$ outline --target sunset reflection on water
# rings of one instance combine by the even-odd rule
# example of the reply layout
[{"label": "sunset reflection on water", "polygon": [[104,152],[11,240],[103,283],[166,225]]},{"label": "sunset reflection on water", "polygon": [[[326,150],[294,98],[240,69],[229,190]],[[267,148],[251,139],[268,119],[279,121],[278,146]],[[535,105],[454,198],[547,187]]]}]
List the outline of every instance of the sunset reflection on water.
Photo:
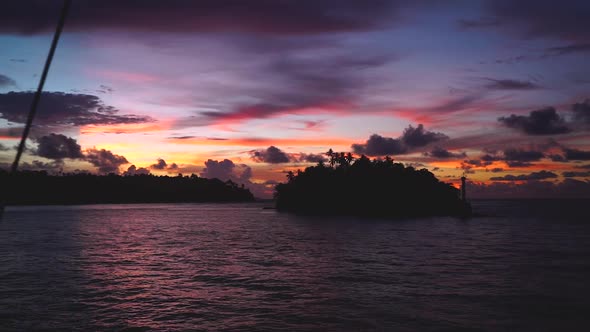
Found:
[{"label": "sunset reflection on water", "polygon": [[[111,330],[116,329],[161,330],[424,330],[477,328],[535,330],[547,328],[588,326],[588,320],[580,314],[588,292],[585,281],[589,277],[586,260],[590,253],[588,225],[574,218],[556,217],[547,210],[534,217],[477,218],[468,222],[450,218],[392,221],[379,220],[302,218],[260,209],[262,205],[171,205],[138,205],[10,208],[0,228],[0,295],[0,325],[3,331],[34,330]],[[479,207],[497,211],[504,203]],[[570,317],[566,323],[559,317]]]}]

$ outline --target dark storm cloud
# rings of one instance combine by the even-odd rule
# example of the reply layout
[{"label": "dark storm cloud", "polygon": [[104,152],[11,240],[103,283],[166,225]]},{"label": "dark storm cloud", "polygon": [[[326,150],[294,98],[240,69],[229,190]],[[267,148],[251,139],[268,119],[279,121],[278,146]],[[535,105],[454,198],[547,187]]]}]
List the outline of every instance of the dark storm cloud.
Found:
[{"label": "dark storm cloud", "polygon": [[590,160],[590,151],[586,151],[575,149],[564,148],[563,150],[564,152],[564,156],[566,160],[572,160],[583,161]]},{"label": "dark storm cloud", "polygon": [[474,167],[481,167],[489,165],[490,163],[477,159],[471,159],[467,160],[464,160],[461,164],[461,169],[465,169],[466,170],[470,169]]},{"label": "dark storm cloud", "polygon": [[38,146],[35,154],[42,157],[50,159],[59,160],[66,158],[73,159],[80,159],[84,158],[81,147],[76,140],[61,134],[49,134],[51,135],[44,136],[37,139]]},{"label": "dark storm cloud", "polygon": [[509,167],[526,167],[530,166],[532,162],[538,161],[545,157],[544,153],[540,151],[534,150],[520,149],[514,148],[504,149],[503,155],[496,155],[486,154],[481,157],[482,163],[486,166],[492,164],[493,161],[502,161],[506,163]]},{"label": "dark storm cloud", "polygon": [[305,153],[289,153],[285,152],[275,146],[271,146],[266,149],[258,150],[252,150],[248,152],[252,160],[256,162],[263,163],[277,164],[284,163],[292,162],[311,163],[316,163],[327,160],[325,156],[321,154]]},{"label": "dark storm cloud", "polygon": [[0,74],[0,87],[16,86],[16,82],[14,80],[7,76]]},{"label": "dark storm cloud", "polygon": [[568,171],[562,173],[563,177],[569,178],[574,177],[590,177],[590,171],[581,172],[577,171]]},{"label": "dark storm cloud", "polygon": [[590,20],[586,19],[590,16],[590,2],[583,0],[578,0],[564,1],[557,3],[551,0],[522,0],[518,1],[508,0],[487,0],[488,13],[486,15],[498,21],[498,25],[501,29],[505,29],[519,33],[522,37],[533,38],[541,37],[558,38],[563,40],[590,41]]},{"label": "dark storm cloud", "polygon": [[165,160],[161,158],[159,158],[158,157],[157,162],[158,163],[150,165],[149,167],[153,169],[160,170],[166,169],[168,165],[167,164]]},{"label": "dark storm cloud", "polygon": [[212,160],[210,159],[205,162],[205,167],[200,175],[201,177],[208,178],[217,178],[222,180],[226,180],[233,176],[233,169],[235,168],[235,164],[230,159],[225,159],[222,161]]},{"label": "dark storm cloud", "polygon": [[568,148],[561,145],[557,146],[561,153],[552,153],[547,155],[548,158],[555,162],[561,162],[566,163],[570,161],[583,161],[590,160],[590,151],[586,151],[577,149],[569,148]]},{"label": "dark storm cloud", "polygon": [[352,147],[353,151],[358,154],[364,154],[370,156],[397,155],[406,153],[408,149],[399,138],[395,139],[374,134],[363,144],[353,144]]},{"label": "dark storm cloud", "polygon": [[150,173],[149,169],[145,168],[142,167],[138,168],[134,165],[132,165],[128,167],[128,169],[122,174],[125,175],[129,176],[142,175],[149,175]]},{"label": "dark storm cloud", "polygon": [[454,153],[447,150],[438,146],[433,148],[430,152],[425,153],[425,155],[439,159],[461,158],[463,158],[467,157],[466,153],[464,152],[458,153]]},{"label": "dark storm cloud", "polygon": [[508,117],[502,117],[498,118],[498,121],[507,127],[520,130],[529,135],[549,135],[564,134],[570,132],[571,130],[566,124],[564,119],[557,114],[556,110],[552,107],[542,109],[533,111],[527,116],[515,115],[513,114]]},{"label": "dark storm cloud", "polygon": [[230,180],[240,183],[249,183],[249,180],[252,175],[252,172],[250,167],[244,164],[235,164],[232,160],[226,159],[219,161],[210,159],[205,162],[205,167],[201,172],[200,176],[206,178],[215,178],[219,179],[223,181]]},{"label": "dark storm cloud", "polygon": [[481,158],[481,160],[485,162],[490,163],[494,161],[502,160],[502,158],[501,157],[494,154],[491,154],[487,153],[489,154],[484,154]]},{"label": "dark storm cloud", "polygon": [[[131,115],[119,115],[118,110],[111,106],[105,105],[99,97],[91,95],[81,94],[73,94],[58,92],[43,92],[41,98],[35,120],[35,125],[46,126],[69,126],[104,125],[143,123],[153,121],[151,118],[145,116]],[[28,112],[34,92],[11,92],[0,94],[0,117],[12,122],[19,123],[25,123]]]},{"label": "dark storm cloud", "polygon": [[435,142],[448,139],[448,136],[442,133],[426,131],[421,123],[416,127],[410,125],[406,128],[401,136],[397,138],[384,137],[374,133],[364,144],[353,144],[352,147],[353,151],[358,154],[364,154],[370,156],[379,156],[404,154],[411,151],[412,149],[422,147]]},{"label": "dark storm cloud", "polygon": [[252,184],[250,181],[251,176],[252,178],[252,169],[248,166],[244,164],[239,164],[241,165],[237,165],[242,169],[242,173],[240,175],[239,173],[238,181],[240,181],[248,184]]},{"label": "dark storm cloud", "polygon": [[252,160],[256,162],[271,163],[271,164],[286,163],[292,161],[289,155],[278,148],[274,146],[271,146],[264,150],[255,150],[249,151]]},{"label": "dark storm cloud", "polygon": [[490,180],[495,181],[526,181],[539,180],[555,178],[559,176],[552,172],[543,170],[538,172],[533,172],[529,174],[515,175],[510,174],[500,177],[491,177]]},{"label": "dark storm cloud", "polygon": [[[378,28],[395,17],[398,2],[387,0],[358,1],[328,0],[303,1],[293,0],[261,0],[246,2],[239,0],[201,0],[197,1],[181,0],[160,1],[156,0],[130,1],[106,0],[74,1],[67,22],[67,31],[80,31],[101,29],[108,30],[182,32],[240,32],[270,34],[313,34],[331,32],[362,31]],[[51,31],[56,23],[61,3],[57,1],[11,1],[4,4],[0,16],[0,31],[11,33],[31,34]]]},{"label": "dark storm cloud", "polygon": [[543,153],[539,151],[518,149],[511,148],[504,150],[504,159],[508,161],[516,161],[525,162],[538,161],[544,157]]},{"label": "dark storm cloud", "polygon": [[158,158],[156,163],[149,166],[149,169],[156,170],[160,170],[175,171],[179,169],[178,165],[176,163],[168,164],[164,159],[160,158]]},{"label": "dark storm cloud", "polygon": [[220,161],[208,159],[205,163],[205,167],[200,174],[201,177],[208,178],[216,178],[224,181],[231,180],[236,183],[246,185],[244,186],[251,190],[255,197],[264,198],[268,198],[272,197],[273,189],[275,183],[271,181],[268,181],[264,183],[254,183],[250,180],[252,176],[252,169],[248,166],[244,164],[236,164],[232,161],[227,159]]},{"label": "dark storm cloud", "polygon": [[573,104],[572,109],[573,114],[574,116],[574,120],[580,123],[586,124],[590,125],[590,99],[586,99],[585,101],[578,103]]},{"label": "dark storm cloud", "polygon": [[486,78],[490,83],[486,85],[486,88],[493,90],[531,90],[538,89],[541,87],[536,84],[532,82],[528,81],[524,81],[508,79],[496,79]]},{"label": "dark storm cloud", "polygon": [[100,173],[119,173],[119,166],[129,163],[124,156],[117,155],[108,150],[103,149],[99,150],[94,148],[92,149],[87,149],[85,152],[85,160],[86,160],[97,168]]},{"label": "dark storm cloud", "polygon": [[510,160],[506,160],[505,162],[508,166],[509,167],[513,168],[524,167],[528,167],[532,165],[530,162],[520,161]]},{"label": "dark storm cloud", "polygon": [[425,146],[431,143],[447,139],[449,138],[446,135],[438,132],[433,132],[425,130],[422,124],[420,124],[415,128],[411,125],[405,129],[401,138],[404,144],[410,147],[420,147]]},{"label": "dark storm cloud", "polygon": [[316,163],[320,162],[325,161],[327,160],[325,156],[321,154],[309,154],[301,153],[298,158],[298,161],[303,162]]}]

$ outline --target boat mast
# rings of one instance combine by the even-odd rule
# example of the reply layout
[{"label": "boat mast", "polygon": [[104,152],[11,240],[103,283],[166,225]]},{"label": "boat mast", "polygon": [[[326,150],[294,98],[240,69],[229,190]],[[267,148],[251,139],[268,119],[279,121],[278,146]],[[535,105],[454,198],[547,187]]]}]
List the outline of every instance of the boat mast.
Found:
[{"label": "boat mast", "polygon": [[[20,159],[24,150],[26,143],[37,109],[52,60],[60,37],[71,2],[71,0],[64,0],[64,4],[62,8],[61,13],[48,54],[39,83],[38,87],[32,101],[25,126],[22,135],[15,157],[8,175],[9,177],[16,173]],[[3,197],[0,197],[0,221],[2,218],[6,201],[6,196],[9,190],[5,190],[5,192],[0,194]]]}]

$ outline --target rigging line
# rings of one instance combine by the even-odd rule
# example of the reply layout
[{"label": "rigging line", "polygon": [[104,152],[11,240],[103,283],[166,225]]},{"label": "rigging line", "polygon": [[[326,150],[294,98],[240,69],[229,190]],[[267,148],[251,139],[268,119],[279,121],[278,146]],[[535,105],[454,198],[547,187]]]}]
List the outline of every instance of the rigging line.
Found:
[{"label": "rigging line", "polygon": [[45,82],[62,30],[64,25],[66,16],[70,6],[71,0],[65,0],[64,3],[61,14],[47,58],[36,93],[35,93],[23,132],[16,156],[11,168],[11,173],[16,172],[22,154],[24,150],[25,144],[32,125],[33,120],[36,114],[37,108]]},{"label": "rigging line", "polygon": [[[19,162],[26,145],[26,140],[29,134],[34,118],[36,114],[41,95],[49,70],[64,24],[72,0],[65,0],[61,12],[61,13],[54,35],[50,48],[36,92],[33,98],[27,119],[17,151],[15,158],[11,166],[10,172],[8,176],[10,176],[17,171]],[[5,203],[5,197],[2,197],[0,204],[0,220],[2,219]]]}]

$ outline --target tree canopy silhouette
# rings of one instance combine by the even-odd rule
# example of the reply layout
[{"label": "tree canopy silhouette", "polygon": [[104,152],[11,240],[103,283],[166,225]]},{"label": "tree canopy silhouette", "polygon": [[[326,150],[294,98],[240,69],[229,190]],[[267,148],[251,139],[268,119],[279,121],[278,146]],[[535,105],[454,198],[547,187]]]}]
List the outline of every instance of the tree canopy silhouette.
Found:
[{"label": "tree canopy silhouette", "polygon": [[328,158],[328,166],[320,161],[316,166],[308,167],[303,171],[291,172],[287,174],[288,183],[276,185],[275,197],[277,210],[306,214],[375,216],[386,217],[402,217],[452,215],[465,215],[470,211],[468,204],[461,200],[458,189],[449,184],[439,181],[432,173],[425,169],[418,170],[393,161],[390,157],[372,160],[363,155],[355,159],[352,154],[334,152],[330,149],[326,154]]},{"label": "tree canopy silhouette", "polygon": [[92,204],[101,203],[163,203],[196,202],[245,202],[254,200],[252,193],[245,187],[229,180],[225,182],[218,179],[201,178],[196,175],[171,177],[167,176],[143,175],[123,176],[112,174],[102,176],[85,173],[74,173],[55,176],[43,171],[21,171],[10,175],[4,171],[0,170],[0,183],[8,189],[7,200],[8,205]]}]

